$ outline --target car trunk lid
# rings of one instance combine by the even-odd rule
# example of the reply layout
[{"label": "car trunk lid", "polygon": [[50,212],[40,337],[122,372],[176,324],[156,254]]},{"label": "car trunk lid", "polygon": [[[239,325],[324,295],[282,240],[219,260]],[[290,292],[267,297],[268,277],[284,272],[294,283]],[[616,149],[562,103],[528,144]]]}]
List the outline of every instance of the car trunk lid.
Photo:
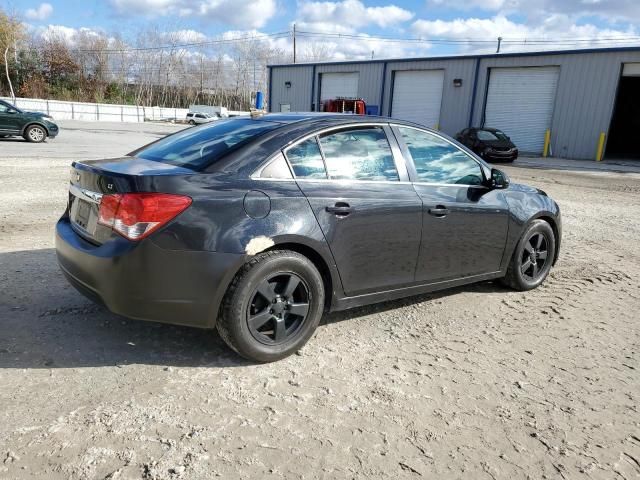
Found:
[{"label": "car trunk lid", "polygon": [[193,170],[181,167],[133,157],[123,157],[114,159],[78,162],[73,163],[71,169],[68,206],[69,217],[73,228],[81,236],[92,243],[101,244],[113,237],[114,233],[110,227],[99,224],[99,210],[103,196],[108,195],[148,191],[149,177],[194,174]]}]

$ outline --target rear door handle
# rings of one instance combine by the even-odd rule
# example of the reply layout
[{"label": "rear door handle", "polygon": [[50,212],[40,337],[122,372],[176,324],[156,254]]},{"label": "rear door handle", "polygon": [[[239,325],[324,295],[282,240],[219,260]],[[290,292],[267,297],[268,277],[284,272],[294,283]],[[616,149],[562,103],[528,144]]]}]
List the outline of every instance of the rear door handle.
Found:
[{"label": "rear door handle", "polygon": [[325,208],[328,213],[333,213],[337,216],[347,216],[355,210],[348,204],[343,202],[338,202],[332,206],[328,206]]},{"label": "rear door handle", "polygon": [[428,213],[435,216],[440,218],[444,217],[450,213],[449,209],[441,205],[437,205],[437,206],[433,208],[429,208]]}]

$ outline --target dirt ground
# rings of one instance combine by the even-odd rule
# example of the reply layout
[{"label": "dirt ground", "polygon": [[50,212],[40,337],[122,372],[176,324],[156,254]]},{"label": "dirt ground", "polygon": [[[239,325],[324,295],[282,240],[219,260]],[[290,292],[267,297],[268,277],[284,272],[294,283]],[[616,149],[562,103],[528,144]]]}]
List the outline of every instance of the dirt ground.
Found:
[{"label": "dirt ground", "polygon": [[228,350],[215,333],[124,319],[88,302],[65,282],[57,267],[53,245],[53,226],[64,209],[70,160],[119,155],[174,129],[169,126],[112,126],[68,123],[59,138],[42,146],[0,139],[0,475],[1,479],[106,479],[297,478],[634,479],[640,476],[640,173],[574,172],[505,167],[513,179],[543,188],[560,203],[565,229],[560,260],[543,288],[519,294],[491,282],[330,315],[301,353],[271,365],[250,365]]}]

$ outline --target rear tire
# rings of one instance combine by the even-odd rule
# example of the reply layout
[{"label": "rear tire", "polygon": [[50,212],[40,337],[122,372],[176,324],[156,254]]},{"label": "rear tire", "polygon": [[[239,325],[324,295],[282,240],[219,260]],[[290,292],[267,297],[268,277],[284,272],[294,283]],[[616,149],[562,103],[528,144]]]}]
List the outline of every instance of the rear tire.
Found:
[{"label": "rear tire", "polygon": [[47,137],[47,132],[43,126],[37,125],[30,125],[24,133],[24,137],[28,142],[35,143],[40,143],[44,142]]},{"label": "rear tire", "polygon": [[189,125],[194,126],[196,125],[196,122],[194,120],[190,120],[189,123]]},{"label": "rear tire", "polygon": [[233,280],[224,298],[217,329],[225,343],[243,357],[256,362],[269,362],[281,359],[300,349],[313,334],[322,317],[325,299],[324,285],[321,275],[310,260],[297,252],[282,250],[264,252],[257,255],[242,267]]},{"label": "rear tire", "polygon": [[530,290],[538,287],[546,279],[552,266],[556,248],[555,235],[549,223],[539,219],[533,221],[525,230],[513,254],[505,277],[500,280],[504,285],[520,291]]}]

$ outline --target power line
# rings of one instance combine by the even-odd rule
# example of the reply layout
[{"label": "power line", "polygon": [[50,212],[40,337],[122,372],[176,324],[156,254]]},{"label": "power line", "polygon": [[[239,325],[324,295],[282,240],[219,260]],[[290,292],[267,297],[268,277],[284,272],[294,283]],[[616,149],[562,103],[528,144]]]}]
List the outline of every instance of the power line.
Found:
[{"label": "power line", "polygon": [[284,31],[282,32],[260,34],[255,34],[239,37],[224,39],[219,39],[200,42],[196,42],[158,46],[140,47],[113,48],[101,49],[90,49],[72,48],[71,50],[75,52],[90,53],[125,53],[147,51],[170,50],[187,49],[197,47],[202,47],[226,44],[230,44],[255,40],[259,40],[265,38],[280,38],[290,36],[290,31]]},{"label": "power line", "polygon": [[[364,34],[356,34],[325,32],[318,32],[297,30],[297,35],[309,38],[356,39],[367,41],[377,41],[397,43],[426,43],[462,45],[477,44],[495,44],[496,40],[483,38],[485,39],[463,38],[459,39],[451,38],[430,38],[426,37],[408,38],[381,36],[372,36]],[[507,44],[517,44],[521,45],[530,44],[571,44],[588,43],[617,42],[640,42],[640,36],[618,36],[614,37],[572,38],[564,38],[556,39],[528,37],[502,37],[502,43]]]}]

